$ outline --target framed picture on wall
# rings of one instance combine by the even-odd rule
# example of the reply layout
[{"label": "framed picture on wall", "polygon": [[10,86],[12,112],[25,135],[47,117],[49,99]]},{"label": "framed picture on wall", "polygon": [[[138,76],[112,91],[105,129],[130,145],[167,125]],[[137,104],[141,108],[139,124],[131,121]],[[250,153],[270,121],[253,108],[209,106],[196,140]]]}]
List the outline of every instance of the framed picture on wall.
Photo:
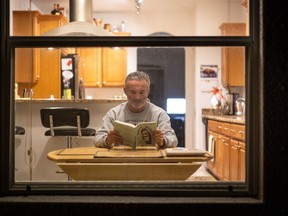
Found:
[{"label": "framed picture on wall", "polygon": [[218,65],[200,65],[200,78],[217,78],[218,76]]}]

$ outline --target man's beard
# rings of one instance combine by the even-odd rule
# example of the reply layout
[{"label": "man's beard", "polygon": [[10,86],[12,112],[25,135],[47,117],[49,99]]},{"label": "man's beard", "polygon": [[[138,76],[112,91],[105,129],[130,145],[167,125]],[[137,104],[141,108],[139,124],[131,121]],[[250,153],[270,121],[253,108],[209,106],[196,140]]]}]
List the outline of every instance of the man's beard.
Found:
[{"label": "man's beard", "polygon": [[143,108],[144,104],[145,106],[145,101],[132,101],[131,103],[131,107],[135,109],[139,109]]}]

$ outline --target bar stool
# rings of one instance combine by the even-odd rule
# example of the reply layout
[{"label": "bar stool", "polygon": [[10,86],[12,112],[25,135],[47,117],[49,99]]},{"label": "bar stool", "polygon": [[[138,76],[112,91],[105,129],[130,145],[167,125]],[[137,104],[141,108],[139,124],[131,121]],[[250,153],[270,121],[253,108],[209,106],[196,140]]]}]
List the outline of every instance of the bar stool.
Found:
[{"label": "bar stool", "polygon": [[45,136],[67,136],[67,148],[72,148],[72,137],[93,136],[96,134],[96,130],[92,128],[88,128],[90,120],[89,110],[86,108],[59,107],[58,107],[49,107],[40,109],[41,121],[43,126],[50,129],[45,132]]}]

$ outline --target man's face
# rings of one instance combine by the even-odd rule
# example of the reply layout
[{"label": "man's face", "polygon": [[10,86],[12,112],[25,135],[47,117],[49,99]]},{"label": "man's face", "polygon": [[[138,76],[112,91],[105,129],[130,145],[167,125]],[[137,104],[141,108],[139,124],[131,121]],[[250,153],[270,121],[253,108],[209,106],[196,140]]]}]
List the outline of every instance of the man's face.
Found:
[{"label": "man's face", "polygon": [[138,81],[134,80],[130,80],[132,81],[128,81],[126,86],[124,89],[124,91],[127,97],[128,101],[128,108],[133,112],[139,112],[144,111],[148,96],[149,93],[148,84],[145,80]]}]

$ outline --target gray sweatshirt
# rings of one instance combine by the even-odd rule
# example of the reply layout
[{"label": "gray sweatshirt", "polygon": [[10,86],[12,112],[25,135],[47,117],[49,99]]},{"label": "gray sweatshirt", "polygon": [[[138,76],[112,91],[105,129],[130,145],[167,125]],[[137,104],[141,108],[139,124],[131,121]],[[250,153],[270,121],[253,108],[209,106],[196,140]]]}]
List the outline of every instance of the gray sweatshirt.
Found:
[{"label": "gray sweatshirt", "polygon": [[116,120],[134,124],[135,125],[141,122],[148,122],[152,121],[157,122],[157,128],[161,130],[164,134],[165,146],[162,148],[171,147],[177,147],[178,141],[175,133],[171,126],[170,118],[166,112],[161,108],[149,102],[148,101],[145,110],[140,113],[134,113],[129,110],[126,101],[113,108],[111,108],[103,118],[102,128],[97,131],[95,139],[95,147],[107,147],[106,143],[106,139],[108,132],[113,129],[113,122]]}]

